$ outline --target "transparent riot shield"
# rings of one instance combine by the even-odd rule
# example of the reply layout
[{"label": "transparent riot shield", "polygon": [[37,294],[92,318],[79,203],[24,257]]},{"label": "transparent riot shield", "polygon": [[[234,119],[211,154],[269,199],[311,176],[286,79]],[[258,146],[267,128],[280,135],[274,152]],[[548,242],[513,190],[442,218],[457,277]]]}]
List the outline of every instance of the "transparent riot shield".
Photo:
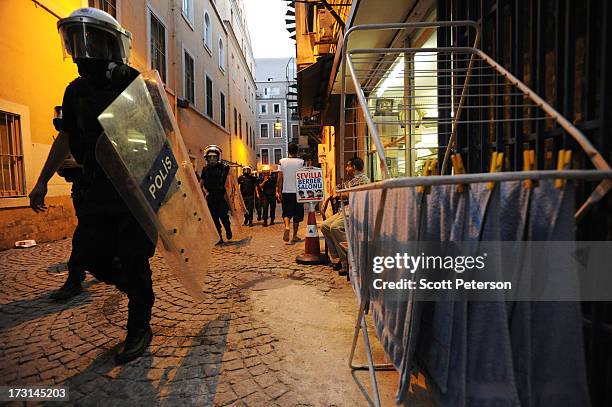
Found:
[{"label": "transparent riot shield", "polygon": [[242,227],[246,211],[246,207],[244,203],[237,179],[237,169],[231,167],[225,184],[226,194],[225,196],[230,208],[230,216],[232,227],[236,233],[237,236],[242,235],[244,231]]},{"label": "transparent riot shield", "polygon": [[218,294],[218,290],[225,286],[221,280],[222,276],[208,269],[210,250],[218,238],[216,230],[176,122],[157,71],[150,71],[139,76],[125,90],[98,118],[105,132],[99,139],[96,149],[96,158],[131,211],[151,239],[158,242],[158,250],[163,255],[173,274],[193,298],[200,300]]}]

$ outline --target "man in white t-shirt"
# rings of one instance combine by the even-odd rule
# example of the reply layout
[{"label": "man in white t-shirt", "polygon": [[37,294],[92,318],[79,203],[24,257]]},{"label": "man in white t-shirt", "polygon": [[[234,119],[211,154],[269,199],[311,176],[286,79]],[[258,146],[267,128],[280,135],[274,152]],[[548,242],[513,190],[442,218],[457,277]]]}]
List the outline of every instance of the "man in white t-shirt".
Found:
[{"label": "man in white t-shirt", "polygon": [[297,235],[299,224],[304,219],[304,208],[303,204],[297,202],[296,171],[304,166],[304,160],[297,158],[298,146],[294,142],[288,145],[288,158],[284,158],[280,160],[280,170],[279,178],[277,182],[277,199],[282,199],[282,215],[285,227],[283,235],[283,240],[289,243],[290,224],[293,219],[293,235],[291,240],[292,244],[301,240]]}]

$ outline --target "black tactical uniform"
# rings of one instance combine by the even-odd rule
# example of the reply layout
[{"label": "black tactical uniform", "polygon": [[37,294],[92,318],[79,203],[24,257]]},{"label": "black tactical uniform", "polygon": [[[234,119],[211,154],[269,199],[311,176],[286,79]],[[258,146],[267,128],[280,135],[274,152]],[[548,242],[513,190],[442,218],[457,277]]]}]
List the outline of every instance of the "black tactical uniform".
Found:
[{"label": "black tactical uniform", "polygon": [[258,183],[258,179],[251,174],[245,174],[240,176],[238,180],[240,187],[241,194],[246,207],[245,217],[244,224],[252,226],[253,218],[253,213],[255,204],[256,196],[256,190]]},{"label": "black tactical uniform", "polygon": [[[53,299],[60,300],[68,299],[82,291],[81,283],[86,279],[84,264],[77,251],[73,249],[68,262],[68,277],[66,282],[60,290],[50,295]],[[81,214],[84,194],[87,188],[87,184],[81,167],[73,165],[75,161],[68,159],[56,173],[72,184],[71,191],[71,196],[77,220],[79,219]]]},{"label": "black tactical uniform", "polygon": [[258,221],[262,219],[262,212],[264,204],[264,197],[261,189],[261,185],[264,179],[264,177],[262,173],[258,173],[256,177],[257,177],[257,189],[258,197],[255,198],[255,210],[257,213],[257,219]]},{"label": "black tactical uniform", "polygon": [[201,181],[208,194],[206,197],[209,209],[221,240],[222,240],[222,233],[221,224],[225,228],[227,240],[231,239],[232,235],[229,217],[228,213],[230,209],[225,197],[226,190],[225,185],[229,172],[229,166],[221,162],[210,163],[202,169],[201,176]]},{"label": "black tactical uniform", "polygon": [[[132,80],[137,77],[138,72],[129,67],[129,74],[123,77],[121,81],[112,81],[94,73],[87,77],[92,79],[77,78],[66,89],[63,102],[63,120],[62,129],[68,134],[71,153],[75,159],[83,168],[83,175],[86,186],[82,193],[82,200],[79,205],[79,222],[73,237],[73,251],[77,252],[84,265],[98,280],[114,285],[128,296],[128,309],[127,336],[124,349],[128,349],[131,343],[137,341],[150,341],[150,327],[151,311],[155,299],[152,287],[151,271],[148,259],[153,255],[155,245],[145,233],[97,162],[95,156],[96,142],[103,131],[97,119],[98,115],[118,97]],[[120,363],[129,360],[129,356],[119,354],[117,359]]]},{"label": "black tactical uniform", "polygon": [[270,219],[270,224],[274,224],[275,215],[276,207],[276,173],[271,173],[273,174],[268,175],[262,185],[263,197],[263,212],[264,226],[268,226],[268,216]]}]

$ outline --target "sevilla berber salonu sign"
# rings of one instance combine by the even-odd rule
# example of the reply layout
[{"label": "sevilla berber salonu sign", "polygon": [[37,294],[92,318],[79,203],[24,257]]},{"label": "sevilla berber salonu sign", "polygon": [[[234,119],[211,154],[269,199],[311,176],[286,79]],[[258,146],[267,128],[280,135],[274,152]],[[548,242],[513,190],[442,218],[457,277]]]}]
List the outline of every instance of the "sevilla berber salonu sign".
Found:
[{"label": "sevilla berber salonu sign", "polygon": [[324,198],[323,175],[321,168],[315,167],[305,167],[296,171],[297,202],[301,203],[316,202],[323,201]]}]

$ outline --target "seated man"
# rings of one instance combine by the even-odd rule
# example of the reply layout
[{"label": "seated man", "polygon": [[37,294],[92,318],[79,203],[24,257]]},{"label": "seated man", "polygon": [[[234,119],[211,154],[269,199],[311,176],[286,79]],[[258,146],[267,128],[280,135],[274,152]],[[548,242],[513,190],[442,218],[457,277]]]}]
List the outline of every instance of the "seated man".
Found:
[{"label": "seated man", "polygon": [[[344,219],[342,215],[342,209],[321,223],[321,231],[326,241],[332,261],[334,270],[340,271],[339,275],[345,275],[348,271],[348,259],[346,247],[341,244],[346,241],[346,232],[344,226]],[[346,163],[345,170],[349,180],[336,188],[341,189],[348,188],[369,183],[370,181],[366,174],[363,172],[364,168],[364,163],[362,159],[358,157],[354,157]],[[344,205],[348,211],[348,206]],[[347,198],[340,196],[341,199]]]}]

